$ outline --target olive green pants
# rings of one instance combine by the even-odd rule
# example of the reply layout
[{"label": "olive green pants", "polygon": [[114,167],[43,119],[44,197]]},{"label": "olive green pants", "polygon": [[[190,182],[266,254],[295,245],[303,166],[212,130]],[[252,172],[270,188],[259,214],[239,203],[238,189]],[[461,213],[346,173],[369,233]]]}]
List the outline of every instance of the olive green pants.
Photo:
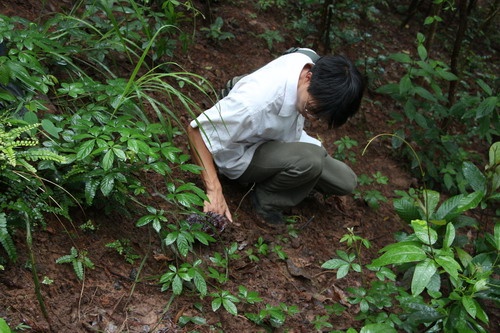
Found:
[{"label": "olive green pants", "polygon": [[345,195],[351,193],[357,185],[357,178],[354,172],[344,163],[331,157],[324,148],[313,144],[297,142],[292,143],[276,142],[272,141],[262,144],[256,151],[248,168],[238,180],[243,183],[255,183],[255,193],[262,208],[266,210],[280,210],[297,205],[314,189],[324,194],[331,195]]}]

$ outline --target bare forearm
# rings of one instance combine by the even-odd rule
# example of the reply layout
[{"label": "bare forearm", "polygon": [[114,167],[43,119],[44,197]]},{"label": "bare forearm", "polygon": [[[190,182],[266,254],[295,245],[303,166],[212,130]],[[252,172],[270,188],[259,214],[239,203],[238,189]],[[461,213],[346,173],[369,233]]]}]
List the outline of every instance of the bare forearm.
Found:
[{"label": "bare forearm", "polygon": [[193,128],[190,126],[188,126],[187,130],[191,148],[191,155],[195,163],[203,168],[201,175],[202,180],[207,191],[216,191],[221,190],[220,182],[218,178],[217,173],[212,156],[205,144],[201,136],[199,128]]},{"label": "bare forearm", "polygon": [[205,187],[208,200],[203,207],[205,212],[211,211],[226,216],[232,223],[232,217],[223,194],[222,188],[212,156],[205,144],[203,140],[199,129],[188,126],[187,131],[191,148],[191,154],[195,163],[202,167],[201,177]]}]

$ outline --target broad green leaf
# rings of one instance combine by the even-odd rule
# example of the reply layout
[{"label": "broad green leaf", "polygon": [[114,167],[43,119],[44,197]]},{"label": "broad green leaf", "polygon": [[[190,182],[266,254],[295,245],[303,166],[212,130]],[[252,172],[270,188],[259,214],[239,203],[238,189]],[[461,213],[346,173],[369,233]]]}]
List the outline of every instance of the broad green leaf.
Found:
[{"label": "broad green leaf", "polygon": [[428,118],[424,116],[424,115],[420,113],[416,113],[415,116],[415,121],[421,128],[425,129],[429,129],[428,120]]},{"label": "broad green leaf", "polygon": [[425,205],[427,212],[427,216],[429,217],[433,217],[435,211],[438,205],[440,200],[440,196],[439,192],[431,190],[425,190],[422,195],[424,200]]},{"label": "broad green leaf", "polygon": [[88,156],[93,150],[95,145],[95,140],[88,140],[81,144],[77,152],[76,157],[77,160],[81,160]]},{"label": "broad green leaf", "polygon": [[381,94],[385,94],[389,95],[394,96],[399,94],[399,84],[393,83],[391,84],[387,84],[380,87],[376,89],[376,92]]},{"label": "broad green leaf", "polygon": [[433,66],[428,63],[424,61],[417,61],[417,64],[423,71],[424,72],[420,71],[420,75],[423,76],[427,77],[430,76],[434,76],[436,71],[435,71]]},{"label": "broad green leaf", "polygon": [[364,326],[360,331],[360,333],[397,333],[397,330],[393,327],[388,324],[380,323],[377,323],[373,324],[369,324]]},{"label": "broad green leaf", "polygon": [[113,165],[114,161],[114,156],[115,156],[112,150],[108,150],[104,156],[103,155],[101,166],[102,164],[103,169],[107,171],[111,169]]},{"label": "broad green leaf", "polygon": [[437,71],[438,75],[442,78],[448,81],[454,81],[458,80],[458,77],[454,74],[450,72],[441,69]]},{"label": "broad green leaf", "polygon": [[498,142],[493,143],[490,148],[489,151],[489,165],[492,166],[496,164],[500,164],[500,141],[496,141]]},{"label": "broad green leaf", "polygon": [[414,90],[416,94],[425,99],[431,102],[437,102],[436,97],[426,89],[421,87],[415,87]]},{"label": "broad green leaf", "polygon": [[492,95],[493,93],[493,92],[492,88],[481,79],[478,79],[476,82],[483,90],[487,95]]},{"label": "broad green leaf", "polygon": [[397,214],[405,221],[409,223],[412,220],[416,219],[421,218],[418,208],[415,204],[415,202],[407,198],[399,198],[401,199],[396,199],[393,201],[393,205],[395,209]]},{"label": "broad green leaf", "polygon": [[101,182],[101,184],[100,189],[104,196],[109,196],[111,193],[114,187],[115,179],[113,174],[108,174],[106,175],[105,175]]},{"label": "broad green leaf", "polygon": [[426,252],[419,247],[414,245],[407,245],[395,244],[391,249],[391,250],[386,252],[381,256],[373,261],[372,264],[376,266],[383,266],[393,264],[399,264],[418,261],[421,261],[427,258]]},{"label": "broad green leaf", "polygon": [[461,198],[460,203],[457,208],[459,212],[463,212],[476,208],[484,197],[484,194],[481,192],[473,192]]},{"label": "broad green leaf", "polygon": [[349,270],[349,264],[344,264],[338,268],[336,276],[337,276],[337,279],[340,279],[344,277],[348,274]]},{"label": "broad green leaf", "polygon": [[145,225],[151,222],[154,218],[154,216],[148,215],[142,217],[137,221],[136,226],[136,227],[140,227]]},{"label": "broad green leaf", "polygon": [[446,220],[450,221],[460,214],[457,210],[458,205],[459,206],[463,196],[462,194],[451,197],[451,198],[448,199],[439,207],[434,216],[435,219]]},{"label": "broad green leaf", "polygon": [[5,333],[10,333],[12,332],[9,326],[7,325],[6,321],[2,318],[0,318],[0,332]]},{"label": "broad green leaf", "polygon": [[484,323],[487,324],[489,323],[489,319],[487,314],[479,303],[473,298],[472,299],[475,304],[476,308],[476,317]]},{"label": "broad green leaf", "polygon": [[476,318],[476,312],[477,314],[476,306],[472,297],[468,296],[463,296],[461,300],[462,301],[462,305],[470,316],[473,318]]},{"label": "broad green leaf", "polygon": [[222,301],[223,305],[227,312],[235,316],[236,316],[238,312],[236,306],[231,300],[224,298]]},{"label": "broad green leaf", "polygon": [[455,279],[458,278],[458,271],[462,269],[461,268],[458,262],[451,256],[447,256],[438,255],[435,259],[438,265],[440,265],[451,277]]},{"label": "broad green leaf", "polygon": [[412,90],[412,84],[410,76],[408,74],[404,76],[403,77],[400,81],[399,86],[399,91],[400,95],[405,95],[410,91]]},{"label": "broad green leaf", "polygon": [[341,266],[346,264],[346,261],[339,259],[330,259],[321,265],[322,268],[329,269],[336,269],[340,267]]},{"label": "broad green leaf", "polygon": [[154,230],[158,233],[161,231],[161,224],[159,220],[155,218],[153,221],[152,226]]},{"label": "broad green leaf", "polygon": [[437,271],[437,267],[435,263],[432,259],[428,258],[421,262],[416,265],[412,280],[411,287],[412,296],[416,296],[423,292],[436,272]]},{"label": "broad green leaf", "polygon": [[[416,107],[413,99],[408,99],[404,107],[404,112],[408,119],[408,120],[413,121],[415,120],[417,112],[417,108]],[[401,142],[400,145],[401,145],[403,141],[401,140],[399,141]],[[397,138],[393,137],[393,140]]]},{"label": "broad green leaf", "polygon": [[204,296],[207,294],[207,287],[206,282],[202,275],[200,273],[196,272],[195,271],[194,278],[194,283],[196,288],[200,293],[203,297]]},{"label": "broad green leaf", "polygon": [[482,118],[483,117],[492,116],[492,115],[497,107],[498,101],[498,97],[496,96],[491,96],[482,101],[481,104],[477,107],[476,112],[476,119]]},{"label": "broad green leaf", "polygon": [[472,261],[473,259],[471,255],[460,247],[454,247],[455,253],[456,251],[457,256],[461,263],[463,267],[467,267]]},{"label": "broad green leaf", "polygon": [[121,149],[117,147],[113,147],[112,150],[115,156],[122,161],[125,161],[127,158],[125,152]]},{"label": "broad green leaf", "polygon": [[429,227],[426,221],[422,220],[414,220],[410,222],[412,226],[418,239],[427,245],[432,245],[437,241],[438,237],[437,232],[433,229]]},{"label": "broad green leaf", "polygon": [[41,122],[42,128],[49,134],[53,137],[58,138],[59,136],[59,132],[63,131],[62,130],[62,128],[56,127],[53,123],[53,122],[47,119],[43,119]]},{"label": "broad green leaf", "polygon": [[474,293],[489,289],[488,282],[489,282],[488,279],[484,278],[483,278],[474,283],[473,290]]},{"label": "broad green leaf", "polygon": [[212,310],[215,312],[219,309],[222,304],[222,298],[218,297],[214,299],[213,299],[211,304],[212,306]]},{"label": "broad green leaf", "polygon": [[448,223],[446,226],[446,230],[443,241],[443,248],[446,249],[450,247],[452,245],[455,238],[455,228],[453,224],[452,223]]},{"label": "broad green leaf", "polygon": [[174,232],[168,233],[164,240],[164,241],[167,246],[173,244],[176,240],[179,234],[179,232],[175,231]]},{"label": "broad green leaf", "polygon": [[179,251],[182,256],[186,257],[190,249],[190,246],[188,241],[183,233],[180,233],[177,238],[176,240],[176,244]]},{"label": "broad green leaf", "polygon": [[462,170],[463,174],[467,181],[474,191],[480,191],[486,194],[487,186],[487,182],[486,178],[482,172],[471,162],[465,161],[462,166]]},{"label": "broad green leaf", "polygon": [[427,51],[425,47],[423,46],[425,45],[420,44],[417,49],[419,56],[421,60],[426,60],[427,58]]},{"label": "broad green leaf", "polygon": [[100,181],[97,179],[90,179],[85,182],[85,196],[87,204],[91,205],[96,194]]},{"label": "broad green leaf", "polygon": [[172,290],[175,295],[180,295],[182,292],[183,287],[183,283],[179,275],[175,275],[172,282]]},{"label": "broad green leaf", "polygon": [[407,54],[403,53],[398,53],[394,54],[390,54],[389,57],[391,59],[401,63],[411,63],[412,61],[411,57]]},{"label": "broad green leaf", "polygon": [[422,304],[421,301],[414,301],[419,298],[409,297],[405,299],[404,305],[413,310],[409,314],[408,321],[412,323],[431,323],[444,317],[444,315],[439,312],[432,306],[426,304]]}]

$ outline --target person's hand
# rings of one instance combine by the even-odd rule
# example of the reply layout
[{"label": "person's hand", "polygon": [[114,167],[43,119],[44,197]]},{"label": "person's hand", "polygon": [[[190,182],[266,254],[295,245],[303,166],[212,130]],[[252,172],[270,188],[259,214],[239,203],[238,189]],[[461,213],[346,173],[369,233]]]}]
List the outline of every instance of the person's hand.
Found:
[{"label": "person's hand", "polygon": [[205,201],[204,206],[204,211],[205,213],[210,211],[221,215],[226,217],[231,223],[233,222],[231,213],[228,206],[224,196],[221,191],[215,191],[213,192],[207,191],[207,196],[210,201]]}]

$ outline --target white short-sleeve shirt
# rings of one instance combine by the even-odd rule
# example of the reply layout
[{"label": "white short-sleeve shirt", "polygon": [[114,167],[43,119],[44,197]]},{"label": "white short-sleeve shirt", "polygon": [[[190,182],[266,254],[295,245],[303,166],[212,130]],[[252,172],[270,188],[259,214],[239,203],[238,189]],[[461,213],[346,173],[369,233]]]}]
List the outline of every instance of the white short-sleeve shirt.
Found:
[{"label": "white short-sleeve shirt", "polygon": [[189,124],[194,128],[200,126],[202,137],[220,172],[231,179],[235,179],[242,175],[250,163],[256,149],[262,144],[269,141],[294,142],[300,141],[321,144],[318,140],[310,137],[303,131],[304,119],[297,110],[297,87],[300,74],[304,66],[312,61],[309,57],[300,53],[292,53],[280,57],[238,81],[226,97],[204,112]]}]

